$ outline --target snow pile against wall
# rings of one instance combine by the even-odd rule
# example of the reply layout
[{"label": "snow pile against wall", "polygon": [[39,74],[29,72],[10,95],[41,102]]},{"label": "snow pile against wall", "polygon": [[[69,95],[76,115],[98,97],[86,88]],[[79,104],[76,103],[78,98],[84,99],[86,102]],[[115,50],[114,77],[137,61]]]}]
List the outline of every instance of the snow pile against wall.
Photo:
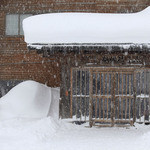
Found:
[{"label": "snow pile against wall", "polygon": [[87,13],[58,13],[48,14],[33,16],[28,18],[23,21],[23,26],[25,37],[25,41],[30,45],[38,43],[45,44],[71,43],[150,43],[150,6],[141,12],[129,14],[109,14]]},{"label": "snow pile against wall", "polygon": [[0,99],[0,119],[6,119],[19,117],[34,118],[39,118],[46,117],[48,114],[51,102],[51,88],[48,87],[42,84],[38,83],[34,81],[25,81],[16,86],[12,89],[4,96]]},{"label": "snow pile against wall", "polygon": [[48,116],[52,116],[50,117],[57,119],[59,118],[59,106],[60,92],[60,88],[51,88],[51,104],[49,109]]}]

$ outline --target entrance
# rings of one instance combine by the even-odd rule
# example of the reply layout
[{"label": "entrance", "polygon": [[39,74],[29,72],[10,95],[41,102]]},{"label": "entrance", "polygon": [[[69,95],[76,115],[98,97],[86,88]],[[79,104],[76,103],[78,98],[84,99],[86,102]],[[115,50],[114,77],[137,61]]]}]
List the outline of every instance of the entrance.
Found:
[{"label": "entrance", "polygon": [[[113,126],[116,124],[121,125],[125,124],[129,124],[133,125],[135,121],[137,116],[141,115],[140,117],[144,116],[149,121],[149,90],[148,84],[149,72],[144,70],[139,73],[135,68],[98,68],[72,68],[71,75],[71,116],[74,120],[83,122],[84,121],[89,121],[91,127],[93,125]],[[141,93],[138,93],[139,86]],[[140,80],[140,86],[138,84]],[[143,112],[143,115],[140,113]],[[141,102],[145,102],[142,104]]]}]

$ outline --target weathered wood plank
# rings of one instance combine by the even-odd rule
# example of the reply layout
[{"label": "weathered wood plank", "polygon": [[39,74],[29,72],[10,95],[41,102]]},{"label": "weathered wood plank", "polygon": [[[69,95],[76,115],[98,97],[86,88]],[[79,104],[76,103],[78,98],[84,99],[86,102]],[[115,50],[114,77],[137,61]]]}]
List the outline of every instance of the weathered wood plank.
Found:
[{"label": "weathered wood plank", "polygon": [[90,70],[90,94],[89,92],[90,96],[89,111],[89,125],[91,128],[93,123],[92,118],[92,114],[93,112],[92,107],[93,103],[92,100],[93,100],[92,96],[93,92],[92,94],[93,86],[93,73],[91,68]]},{"label": "weathered wood plank", "polygon": [[73,71],[71,67],[71,74],[70,79],[71,77],[70,81],[71,79],[70,85],[71,83],[70,88],[71,86],[71,91],[70,96],[71,94],[70,102],[71,100],[70,105],[70,115],[71,119],[73,115],[72,116],[73,112],[72,113],[73,110],[73,105],[72,107],[73,101],[72,97],[73,98],[72,94],[73,96],[72,92],[73,94],[73,84],[72,86],[73,82],[71,81],[73,81],[72,77],[73,79]]},{"label": "weathered wood plank", "polygon": [[134,72],[133,79],[133,93],[134,97],[133,100],[133,124],[136,120],[136,107],[137,109],[136,100],[136,92],[137,94],[136,87],[136,72]]}]

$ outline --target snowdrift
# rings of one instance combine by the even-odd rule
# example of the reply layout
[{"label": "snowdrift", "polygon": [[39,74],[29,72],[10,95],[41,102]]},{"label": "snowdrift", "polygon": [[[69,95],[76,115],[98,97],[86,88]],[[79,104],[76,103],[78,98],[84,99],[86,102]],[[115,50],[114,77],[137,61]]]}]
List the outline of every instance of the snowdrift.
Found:
[{"label": "snowdrift", "polygon": [[121,14],[87,13],[55,13],[38,15],[27,18],[23,21],[23,26],[26,44],[27,42],[29,45],[40,44],[57,44],[72,43],[70,44],[79,43],[135,43],[139,44],[146,43],[146,44],[150,43],[150,6],[144,10],[140,12],[136,13]]},{"label": "snowdrift", "polygon": [[[26,81],[19,84],[8,92],[7,94],[0,99],[0,119],[6,119],[19,117],[34,118],[41,118],[45,117],[49,114],[50,116],[50,110],[49,110],[51,102],[52,92],[51,93],[51,88],[37,82],[33,81]],[[58,111],[55,112],[58,113]],[[56,114],[53,115],[56,116]],[[56,106],[56,101],[55,104]]]}]

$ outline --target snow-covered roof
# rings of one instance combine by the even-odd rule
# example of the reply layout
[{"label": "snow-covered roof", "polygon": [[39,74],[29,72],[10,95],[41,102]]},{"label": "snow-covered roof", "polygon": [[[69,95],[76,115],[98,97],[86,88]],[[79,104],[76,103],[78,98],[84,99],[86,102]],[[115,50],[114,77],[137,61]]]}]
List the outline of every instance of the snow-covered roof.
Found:
[{"label": "snow-covered roof", "polygon": [[28,18],[23,21],[23,26],[25,38],[26,42],[31,45],[36,43],[41,44],[46,44],[79,43],[135,43],[150,43],[150,6],[144,10],[140,12],[136,13],[124,14],[120,14],[88,13],[57,13],[45,14],[33,16]]}]

